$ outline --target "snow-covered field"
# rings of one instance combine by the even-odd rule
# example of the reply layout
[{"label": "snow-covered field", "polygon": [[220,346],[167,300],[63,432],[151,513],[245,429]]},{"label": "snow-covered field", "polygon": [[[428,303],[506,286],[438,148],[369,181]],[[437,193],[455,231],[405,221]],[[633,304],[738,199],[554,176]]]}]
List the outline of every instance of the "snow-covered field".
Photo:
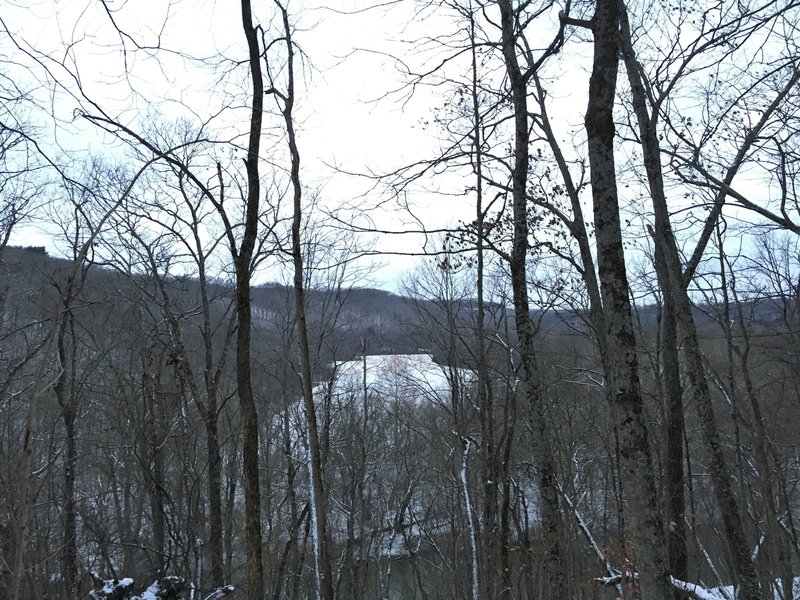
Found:
[{"label": "snow-covered field", "polygon": [[389,398],[394,397],[443,400],[449,396],[453,383],[468,384],[474,377],[471,371],[464,369],[449,368],[435,362],[429,354],[405,354],[401,355],[371,355],[354,360],[334,364],[335,376],[333,387],[333,395],[363,391],[365,372],[368,391]]}]

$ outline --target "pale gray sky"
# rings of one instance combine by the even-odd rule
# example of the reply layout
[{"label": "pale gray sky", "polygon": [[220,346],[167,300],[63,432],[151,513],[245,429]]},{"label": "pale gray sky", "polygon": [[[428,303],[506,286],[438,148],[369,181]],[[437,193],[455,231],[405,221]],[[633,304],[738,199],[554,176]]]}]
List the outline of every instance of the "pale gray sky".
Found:
[{"label": "pale gray sky", "polygon": [[[441,76],[432,77],[409,97],[402,68],[429,69],[441,62],[447,33],[457,29],[448,10],[419,9],[421,2],[405,0],[370,9],[375,0],[290,0],[288,4],[297,42],[305,54],[298,67],[303,83],[296,112],[305,186],[320,193],[322,213],[344,206],[352,209],[342,217],[348,224],[373,225],[381,230],[417,229],[416,217],[432,230],[473,218],[472,198],[463,191],[473,183],[460,173],[420,179],[403,198],[413,208],[413,217],[401,209],[374,180],[354,174],[385,173],[412,162],[434,158],[445,142],[443,131],[433,123],[436,112],[452,94],[452,81],[440,86]],[[0,51],[5,59],[25,63],[30,70],[9,66],[19,81],[36,95],[43,110],[38,116],[48,148],[68,151],[79,162],[87,153],[121,155],[121,145],[75,115],[81,110],[95,110],[78,94],[77,87],[110,114],[132,125],[155,113],[168,120],[186,118],[199,122],[214,116],[214,130],[243,132],[248,119],[246,70],[231,71],[232,63],[246,58],[238,4],[207,0],[109,0],[114,22],[132,39],[118,33],[98,0],[33,0],[0,5],[0,17],[15,36],[37,52],[64,88],[55,90],[41,67],[22,57],[3,35]],[[556,83],[549,83],[550,114],[564,147],[581,156],[582,125],[588,80],[589,46],[571,39],[569,51],[547,66]],[[374,248],[388,253],[373,279],[391,289],[399,274],[411,269],[417,260],[392,254],[420,251],[424,240],[420,235],[377,236]],[[21,244],[45,244],[49,232],[39,224],[18,230],[11,242]],[[257,2],[256,20],[262,23],[268,40],[276,36],[272,2]],[[265,155],[285,165],[283,141],[267,133]],[[448,64],[443,74],[464,81],[468,56]],[[763,176],[759,173],[750,182],[741,177],[740,184],[754,190]],[[280,120],[273,114],[266,125],[281,130]],[[557,7],[544,20],[555,27]],[[545,30],[535,43],[546,44],[550,36]],[[161,46],[159,50],[135,49],[133,41],[145,47]],[[484,76],[501,79],[502,68]],[[433,237],[428,248],[435,250],[438,238]]]},{"label": "pale gray sky", "polygon": [[[57,63],[62,60],[77,77],[85,94],[110,113],[132,124],[150,110],[174,119],[188,116],[201,120],[238,100],[239,82],[219,78],[219,73],[230,66],[230,61],[243,59],[245,50],[238,7],[209,0],[142,0],[110,3],[115,23],[142,46],[161,46],[161,51],[136,50],[131,39],[121,38],[98,1],[37,0],[29,4],[7,4],[0,13],[7,26],[38,53],[55,59],[46,65],[75,96],[59,91],[53,96],[49,82],[41,81],[43,69],[34,65],[31,79],[39,78],[40,104],[56,118],[47,124],[52,141],[77,154],[113,152],[116,144],[83,120],[72,118],[87,103],[78,97],[77,82]],[[432,122],[432,110],[442,105],[442,90],[419,87],[411,98],[404,92],[388,94],[407,83],[393,55],[412,67],[431,60],[431,50],[414,42],[445,26],[444,17],[430,11],[417,12],[416,3],[411,1],[363,11],[372,3],[361,0],[338,1],[334,12],[322,2],[292,0],[288,3],[296,28],[296,40],[305,53],[302,71],[304,83],[296,113],[305,185],[320,190],[323,203],[330,207],[355,204],[362,207],[380,204],[385,198],[372,180],[337,172],[333,165],[351,173],[382,173],[435,155],[440,145],[435,127],[422,128],[423,121]],[[471,217],[471,205],[463,198],[425,192],[409,197],[428,227],[440,228]],[[393,204],[384,205],[391,210],[370,212],[370,218],[381,230],[402,229],[414,221],[400,216]],[[420,236],[382,237],[378,247],[393,252],[407,252],[421,246]],[[415,260],[392,256],[376,279],[385,282],[411,266]],[[48,234],[29,227],[19,230],[11,243],[42,243]],[[241,129],[246,110],[224,112],[216,124]],[[183,55],[221,61],[216,69],[188,60]],[[268,29],[272,14],[255,15]],[[452,183],[441,177],[436,185],[446,188]],[[463,181],[452,181],[454,186],[463,187]]]}]

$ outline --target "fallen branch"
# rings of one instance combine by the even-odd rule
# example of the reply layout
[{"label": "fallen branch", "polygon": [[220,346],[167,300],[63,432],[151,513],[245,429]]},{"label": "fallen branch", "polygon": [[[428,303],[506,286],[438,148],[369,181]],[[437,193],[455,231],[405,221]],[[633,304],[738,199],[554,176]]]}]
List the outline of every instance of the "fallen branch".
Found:
[{"label": "fallen branch", "polygon": [[[727,589],[722,587],[710,589],[700,585],[679,580],[670,576],[670,583],[674,589],[678,590],[688,598],[692,600],[729,600],[730,595]],[[638,580],[638,573],[625,572],[610,576],[593,579],[604,586],[618,586],[624,583],[630,583]]]},{"label": "fallen branch", "polygon": [[229,594],[235,593],[236,589],[234,585],[227,585],[217,589],[205,598],[204,600],[218,600]]},{"label": "fallen branch", "polygon": [[686,582],[670,577],[670,581],[674,588],[680,591],[693,600],[727,600],[730,596],[728,592],[724,588],[708,589],[696,584]]},{"label": "fallen branch", "polygon": [[629,581],[623,577],[628,575],[627,573],[623,574],[612,566],[606,555],[597,543],[583,518],[566,493],[564,493],[562,489],[561,493],[564,500],[567,505],[574,514],[578,527],[588,542],[597,557],[606,568],[607,577],[596,579],[605,585],[616,587],[619,597],[624,597],[624,593],[622,587],[622,583]]},{"label": "fallen branch", "polygon": [[[95,585],[95,589],[89,592],[89,597],[93,600],[177,600],[183,597],[184,592],[195,589],[185,578],[174,576],[165,576],[157,579],[140,595],[133,595],[134,580],[130,578],[116,579],[103,579],[96,573],[90,573]],[[236,591],[236,587],[232,585],[226,585],[218,588],[203,599],[206,600],[218,600]]]}]

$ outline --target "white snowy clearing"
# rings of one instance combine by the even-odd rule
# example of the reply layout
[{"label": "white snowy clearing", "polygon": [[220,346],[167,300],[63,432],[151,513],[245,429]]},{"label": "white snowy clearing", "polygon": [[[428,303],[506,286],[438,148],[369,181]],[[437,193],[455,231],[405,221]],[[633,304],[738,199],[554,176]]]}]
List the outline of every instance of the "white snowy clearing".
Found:
[{"label": "white snowy clearing", "polygon": [[[395,398],[442,401],[449,397],[455,384],[462,385],[472,382],[475,374],[468,369],[452,368],[439,364],[428,354],[404,354],[402,355],[371,355],[333,365],[335,369],[331,392],[333,396],[362,393],[365,383],[369,393],[388,398]],[[315,392],[320,393],[327,390],[327,383],[316,386]]]}]

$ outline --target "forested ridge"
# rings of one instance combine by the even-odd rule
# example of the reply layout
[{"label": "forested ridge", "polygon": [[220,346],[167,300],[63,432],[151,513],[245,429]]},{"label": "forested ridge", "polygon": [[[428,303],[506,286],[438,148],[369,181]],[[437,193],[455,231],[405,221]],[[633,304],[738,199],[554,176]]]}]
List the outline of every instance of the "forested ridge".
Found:
[{"label": "forested ridge", "polygon": [[[164,296],[151,276],[88,266],[72,303],[70,328],[59,335],[58,353],[43,373],[55,383],[41,398],[35,433],[38,439],[29,546],[39,559],[31,565],[25,586],[32,597],[61,597],[65,516],[74,510],[77,587],[85,593],[93,586],[92,573],[148,585],[162,574],[178,574],[209,595],[209,554],[219,551],[225,580],[242,586],[241,419],[235,404],[235,373],[230,355],[218,365],[221,537],[210,538],[206,417],[187,379],[203,371],[198,279],[180,276],[166,281]],[[435,595],[444,576],[456,594],[468,592],[469,527],[464,521],[463,498],[481,498],[474,357],[469,348],[474,336],[474,299],[462,281],[459,294],[425,299],[360,288],[310,290],[310,318],[316,348],[315,381],[326,445],[326,475],[335,507],[330,513],[332,543],[337,548],[339,585],[357,595]],[[748,528],[759,551],[765,543],[758,471],[750,455],[757,436],[752,409],[758,405],[769,440],[777,503],[786,507],[783,533],[796,553],[797,457],[797,326],[799,317],[796,288],[758,289],[758,294],[728,304],[710,297],[695,307],[717,412],[737,475],[737,493],[748,502]],[[630,569],[613,425],[603,398],[601,362],[584,314],[537,310],[540,358],[556,449],[567,520],[562,535],[570,567],[570,587],[585,598],[609,594],[595,579],[610,576],[596,550],[613,569]],[[254,288],[253,374],[261,422],[261,471],[266,482],[265,551],[268,585],[278,577],[302,596],[312,584],[306,561],[310,542],[299,386],[293,369],[291,287],[272,284]],[[4,324],[4,506],[12,511],[19,437],[27,398],[55,301],[71,271],[71,261],[50,257],[43,249],[6,247],[2,256]],[[529,456],[530,419],[519,413],[498,418],[497,428],[519,428],[507,458],[509,506],[508,561],[519,589],[533,590],[544,566],[539,545],[538,489]],[[717,527],[698,427],[689,408],[684,434],[687,453],[687,548],[691,580],[727,584],[731,576]],[[659,483],[664,481],[665,423],[658,342],[662,305],[643,305],[635,313],[647,419],[651,429]],[[488,362],[493,397],[516,412],[513,310],[497,304],[485,325],[499,341]],[[219,281],[209,286],[216,345],[230,344],[232,286]],[[430,363],[447,385],[433,386],[403,362],[419,353],[436,357]],[[397,361],[361,367],[363,349],[369,354],[397,355]],[[13,555],[14,520],[4,524],[4,556]],[[434,268],[428,276],[439,278],[444,293],[459,276]],[[765,580],[776,575],[774,558],[758,553]],[[757,396],[752,406],[736,393],[741,385]],[[181,344],[176,343],[167,320],[179,321]],[[736,314],[737,324],[732,333],[722,320]],[[76,503],[64,502],[69,480]],[[455,421],[466,431],[463,438],[454,436]],[[331,316],[325,309],[338,301],[342,307]]]},{"label": "forested ridge", "polygon": [[0,599],[300,599],[613,599],[787,600],[799,598],[800,272],[800,5],[794,0],[686,1],[342,0],[341,5],[309,0],[163,2],[39,0],[0,7]]}]

